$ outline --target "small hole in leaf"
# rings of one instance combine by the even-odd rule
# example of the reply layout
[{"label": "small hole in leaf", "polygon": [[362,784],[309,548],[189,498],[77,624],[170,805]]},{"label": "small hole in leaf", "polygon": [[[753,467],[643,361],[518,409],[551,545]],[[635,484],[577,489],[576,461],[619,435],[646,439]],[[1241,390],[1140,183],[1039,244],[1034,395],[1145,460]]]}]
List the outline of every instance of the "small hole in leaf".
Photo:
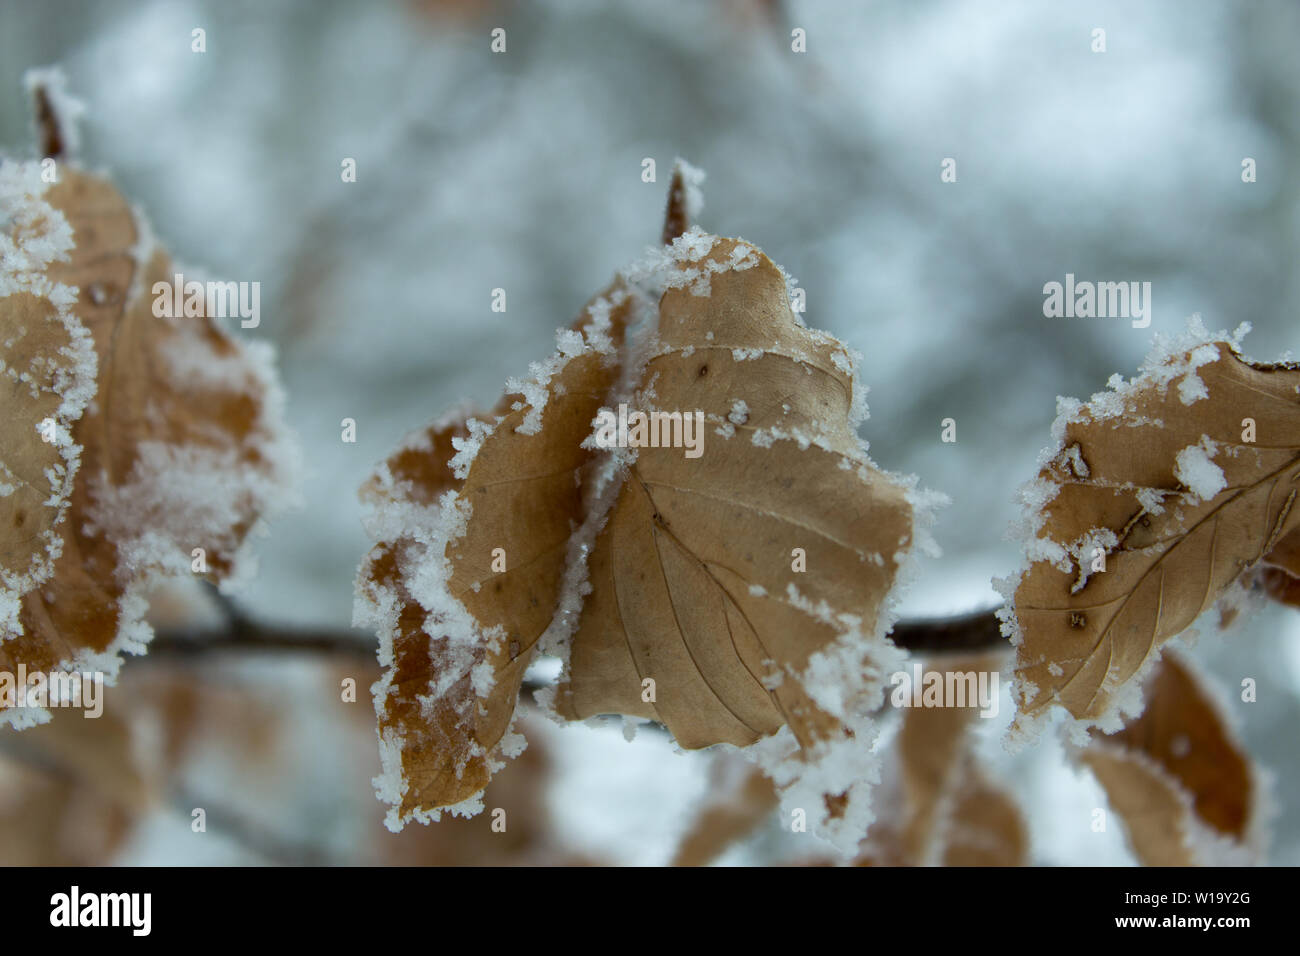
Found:
[{"label": "small hole in leaf", "polygon": [[1071,611],[1069,617],[1069,624],[1071,628],[1080,629],[1086,626],[1086,616],[1083,612],[1077,611]]}]

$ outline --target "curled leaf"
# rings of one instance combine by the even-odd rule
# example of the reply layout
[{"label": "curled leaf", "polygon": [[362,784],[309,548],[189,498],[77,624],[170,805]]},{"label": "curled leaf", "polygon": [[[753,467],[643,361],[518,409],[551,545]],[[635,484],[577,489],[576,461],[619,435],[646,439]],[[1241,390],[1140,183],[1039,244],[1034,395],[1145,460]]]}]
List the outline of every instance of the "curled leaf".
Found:
[{"label": "curled leaf", "polygon": [[375,686],[384,774],[377,781],[382,797],[394,806],[386,822],[394,830],[410,820],[438,819],[442,808],[468,814],[482,807],[477,798],[503,760],[522,751],[523,739],[510,731],[521,682],[537,641],[552,619],[564,570],[567,542],[584,509],[579,473],[592,454],[580,444],[619,369],[617,348],[634,299],[617,283],[587,306],[574,328],[560,332],[557,351],[548,362],[535,366],[530,382],[512,381],[494,416],[483,422],[457,413],[411,439],[381,467],[362,493],[375,504],[369,529],[380,542],[363,565],[358,580],[357,622],[378,628],[385,674]]},{"label": "curled leaf", "polygon": [[1150,866],[1247,865],[1262,861],[1262,783],[1220,706],[1184,659],[1167,652],[1145,683],[1146,707],[1141,715],[1110,736],[1093,733],[1093,741],[1080,755],[1104,787],[1113,808],[1125,821],[1130,842],[1140,862]]},{"label": "curled leaf", "polygon": [[90,336],[75,313],[76,289],[51,280],[45,272],[53,261],[67,255],[72,246],[72,233],[65,220],[44,198],[36,166],[6,162],[0,165],[0,260],[7,264],[0,276],[0,316],[5,334],[0,338],[0,374],[5,382],[6,416],[0,427],[0,570],[0,636],[17,631],[21,598],[50,578],[62,547],[62,524],[66,521],[82,448],[72,439],[72,427],[95,393],[97,360]]},{"label": "curled leaf", "polygon": [[[284,503],[295,457],[281,421],[281,400],[268,346],[240,344],[206,316],[156,317],[153,295],[173,281],[170,261],[123,196],[105,179],[64,166],[55,185],[42,182],[39,164],[6,164],[1,179],[8,232],[5,248],[18,248],[0,276],[0,340],[5,342],[4,366],[20,375],[22,402],[13,421],[15,456],[6,439],[4,471],[22,480],[3,479],[6,523],[0,543],[4,590],[0,600],[0,671],[98,670],[113,678],[121,651],[140,652],[151,634],[143,619],[146,586],[160,574],[197,572],[219,581],[234,575],[245,538],[259,517]],[[10,701],[2,717],[27,724],[38,717]],[[50,450],[32,446],[32,436],[50,440]],[[63,461],[42,469],[56,453]],[[15,364],[27,361],[26,379]]]},{"label": "curled leaf", "polygon": [[590,592],[567,647],[567,670],[555,696],[555,710],[570,720],[611,712],[658,720],[688,749],[724,743],[747,747],[788,727],[786,735],[759,753],[788,799],[804,801],[812,823],[850,847],[865,827],[871,729],[864,717],[878,702],[884,663],[893,649],[881,635],[889,590],[912,543],[912,508],[907,487],[873,466],[855,432],[861,412],[850,353],[832,337],[804,327],[791,308],[784,274],[754,246],[690,230],[655,265],[666,289],[659,304],[653,351],[626,408],[632,414],[698,416],[705,424],[699,457],[688,456],[682,442],[636,448],[629,458],[616,499],[595,538],[588,567]]},{"label": "curled leaf", "polygon": [[[523,747],[510,728],[522,675],[536,647],[562,658],[563,679],[538,699],[566,720],[611,713],[660,720],[684,747],[747,746],[788,800],[806,804],[810,822],[851,851],[871,818],[865,799],[873,774],[871,713],[879,703],[886,664],[897,653],[887,639],[890,590],[915,541],[913,488],[875,468],[855,430],[866,411],[850,352],[830,336],[806,328],[792,309],[788,277],[753,245],[688,229],[621,276],[560,339],[556,355],[532,370],[485,422],[456,413],[420,433],[378,470],[362,494],[376,505],[368,526],[378,542],[358,576],[357,621],[378,628],[386,673],[375,688],[384,771],[377,783],[393,826],[482,809],[479,794],[502,761]],[[677,234],[690,214],[698,174],[678,163],[664,233]],[[645,416],[631,431],[610,422]]]},{"label": "curled leaf", "polygon": [[[1158,657],[1162,644],[1186,628],[1230,586],[1300,525],[1300,509],[1294,508],[1300,474],[1300,367],[1252,363],[1239,356],[1236,339],[1211,340],[1196,328],[1191,339],[1149,358],[1142,375],[1082,403],[1063,401],[1057,450],[1024,494],[1031,513],[1030,567],[1014,585],[1014,612],[1004,611],[1017,643],[1018,723],[1023,730],[1058,702],[1080,723],[1113,729],[1121,714],[1136,711],[1140,678]],[[1242,427],[1251,418],[1254,437]]]}]

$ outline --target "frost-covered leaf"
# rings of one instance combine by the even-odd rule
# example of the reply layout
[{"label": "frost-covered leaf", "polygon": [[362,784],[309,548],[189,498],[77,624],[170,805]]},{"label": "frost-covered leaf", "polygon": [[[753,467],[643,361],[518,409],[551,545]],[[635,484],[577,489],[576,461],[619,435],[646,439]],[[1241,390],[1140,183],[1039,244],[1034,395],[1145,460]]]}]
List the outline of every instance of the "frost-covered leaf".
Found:
[{"label": "frost-covered leaf", "polygon": [[679,414],[685,423],[698,413],[705,423],[698,456],[688,456],[684,441],[609,453],[626,461],[611,510],[587,517],[595,536],[588,567],[590,592],[568,642],[566,670],[553,704],[569,720],[611,713],[660,720],[684,748],[725,743],[745,747],[789,729],[756,751],[790,804],[805,807],[811,824],[846,848],[854,847],[870,816],[864,801],[872,772],[870,712],[879,702],[883,668],[893,649],[883,636],[891,587],[914,538],[909,487],[873,466],[855,430],[865,411],[849,352],[831,336],[805,328],[792,310],[784,273],[754,246],[691,229],[629,277],[663,293],[644,368],[625,402],[629,414]]},{"label": "frost-covered leaf", "polygon": [[569,537],[584,514],[579,472],[593,454],[581,446],[592,419],[618,373],[618,348],[634,297],[618,282],[591,302],[573,328],[558,333],[558,349],[547,362],[534,364],[529,381],[508,383],[509,392],[487,420],[468,419],[460,411],[416,435],[380,467],[362,493],[374,506],[367,523],[379,543],[362,567],[358,581],[357,623],[378,628],[385,674],[375,688],[383,764],[379,795],[394,806],[386,822],[395,830],[411,819],[438,819],[442,807],[469,814],[482,806],[476,799],[504,758],[522,750],[523,739],[511,731],[520,684],[538,639],[551,621],[558,599]]},{"label": "frost-covered leaf", "polygon": [[[120,651],[141,652],[151,633],[143,620],[145,587],[161,573],[193,574],[199,557],[208,577],[221,581],[235,574],[245,538],[257,519],[285,502],[296,453],[286,441],[269,345],[238,343],[207,317],[162,318],[154,316],[154,284],[174,281],[170,260],[123,196],[107,180],[62,164],[57,185],[41,182],[39,164],[6,164],[2,178],[8,250],[0,280],[0,327],[6,365],[26,357],[34,380],[19,385],[21,419],[11,421],[23,440],[42,423],[32,419],[60,398],[52,433],[66,464],[63,472],[38,470],[50,453],[5,450],[5,469],[50,495],[41,507],[27,511],[24,497],[6,497],[4,592],[0,604],[0,671],[98,670],[114,676]],[[28,546],[41,548],[35,566],[21,572],[22,550],[12,542],[29,527],[40,532]],[[40,717],[29,707],[0,716],[25,724]],[[32,251],[34,232],[46,236]]]},{"label": "frost-covered leaf", "polygon": [[1003,610],[1017,645],[1018,728],[1024,731],[1058,702],[1083,726],[1117,727],[1119,713],[1134,713],[1138,704],[1137,685],[1165,642],[1186,628],[1235,581],[1300,525],[1300,509],[1293,507],[1300,479],[1300,367],[1251,363],[1238,354],[1236,338],[1206,336],[1195,321],[1189,337],[1156,351],[1133,382],[1112,378],[1112,388],[1084,404],[1064,399],[1054,431],[1057,441],[1037,479],[1023,493],[1030,512],[1027,547],[1031,563],[1018,582],[1009,582],[1015,608]]},{"label": "frost-covered leaf", "polygon": [[52,576],[82,449],[72,438],[72,427],[95,392],[96,355],[88,333],[73,310],[77,290],[51,280],[45,272],[53,260],[67,256],[73,237],[65,219],[43,198],[38,166],[6,162],[0,165],[0,263],[0,367],[5,397],[5,415],[0,427],[0,529],[0,636],[17,629],[21,598]]},{"label": "frost-covered leaf", "polygon": [[1156,866],[1213,865],[1248,865],[1261,862],[1263,842],[1262,783],[1219,702],[1183,658],[1167,652],[1145,683],[1146,708],[1140,717],[1129,721],[1122,730],[1107,736],[1094,732],[1093,741],[1080,755],[1104,787],[1113,809],[1124,819],[1131,844],[1141,864]]},{"label": "frost-covered leaf", "polygon": [[[851,852],[870,818],[865,799],[873,772],[871,711],[879,704],[884,668],[896,652],[884,636],[891,622],[890,590],[915,541],[913,487],[876,469],[855,430],[865,416],[864,389],[854,382],[854,357],[832,337],[806,328],[792,309],[789,278],[752,245],[683,227],[698,202],[699,173],[679,162],[664,227],[671,243],[630,268],[559,341],[559,349],[483,423],[457,412],[415,436],[366,483],[371,535],[379,542],[358,577],[357,622],[377,627],[386,674],[375,688],[384,766],[379,795],[393,805],[389,825],[481,810],[480,794],[494,770],[523,744],[510,730],[520,681],[535,647],[562,658],[564,678],[538,700],[567,720],[609,713],[660,720],[686,748],[726,743],[748,747],[789,801],[805,805],[811,823]],[[650,441],[644,430],[612,435],[620,411],[668,416],[663,441]]]}]

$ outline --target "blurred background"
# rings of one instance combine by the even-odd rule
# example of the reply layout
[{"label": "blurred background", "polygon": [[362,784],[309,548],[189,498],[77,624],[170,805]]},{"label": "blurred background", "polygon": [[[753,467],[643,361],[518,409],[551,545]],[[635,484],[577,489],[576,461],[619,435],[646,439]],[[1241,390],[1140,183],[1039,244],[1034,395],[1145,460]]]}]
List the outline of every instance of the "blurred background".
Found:
[{"label": "blurred background", "polygon": [[[80,150],[86,166],[109,169],[186,271],[263,284],[261,335],[275,342],[307,468],[303,505],[258,542],[261,575],[235,602],[258,622],[334,633],[349,627],[355,569],[366,548],[355,489],[403,435],[465,397],[490,406],[508,378],[551,351],[553,331],[658,236],[671,164],[678,154],[707,171],[702,227],[757,243],[807,291],[807,320],[863,352],[871,415],[864,428],[875,460],[953,498],[934,530],[945,557],[928,562],[906,601],[910,614],[937,615],[994,604],[990,580],[1019,565],[1005,532],[1053,421],[1057,395],[1089,396],[1115,372],[1132,376],[1156,333],[1177,334],[1195,312],[1211,330],[1253,323],[1245,351],[1266,361],[1300,345],[1292,303],[1300,299],[1300,7],[1290,2],[802,2],[798,0],[434,0],[250,2],[0,1],[0,150],[23,159],[35,149],[21,77],[26,68],[59,63],[87,109]],[[510,837],[490,834],[488,816],[388,835],[368,780],[378,769],[368,685],[377,676],[368,635],[356,631],[357,654],[166,655],[128,662],[98,741],[28,742],[31,759],[0,763],[0,862],[255,863],[667,862],[710,788],[716,755],[680,752],[651,729],[626,742],[618,721],[562,728],[532,718],[529,752],[500,775],[489,803],[511,813]],[[1255,677],[1258,703],[1227,697],[1250,752],[1275,778],[1271,863],[1300,864],[1300,616],[1268,607],[1225,635],[1206,625],[1192,652],[1227,691]],[[1106,799],[1088,772],[1071,768],[1053,738],[1013,757],[1000,748],[1010,702],[997,721],[980,721],[980,753],[1025,808],[1034,863],[1132,863],[1120,826],[1092,833],[1091,811]],[[1042,285],[1070,272],[1080,279],[1151,281],[1152,321],[1044,318]],[[794,861],[816,852],[772,819],[720,857],[733,865]],[[160,628],[219,621],[220,610],[200,593],[159,595]],[[344,676],[361,685],[357,704],[338,700]],[[188,807],[207,809],[207,833],[193,833]],[[940,421],[956,418],[958,442],[940,443]],[[495,287],[507,289],[508,313],[489,310]],[[506,29],[506,53],[490,52],[491,29]],[[356,419],[356,443],[341,442],[341,419]],[[943,159],[956,159],[957,182],[940,182]],[[643,158],[657,160],[657,182],[642,182]],[[1256,160],[1257,182],[1242,183],[1243,158]],[[206,30],[206,53],[191,52],[193,29]],[[793,29],[806,31],[806,53],[791,52]],[[341,181],[343,159],[356,160],[356,183]],[[1092,52],[1095,28],[1105,29],[1105,53]]]}]

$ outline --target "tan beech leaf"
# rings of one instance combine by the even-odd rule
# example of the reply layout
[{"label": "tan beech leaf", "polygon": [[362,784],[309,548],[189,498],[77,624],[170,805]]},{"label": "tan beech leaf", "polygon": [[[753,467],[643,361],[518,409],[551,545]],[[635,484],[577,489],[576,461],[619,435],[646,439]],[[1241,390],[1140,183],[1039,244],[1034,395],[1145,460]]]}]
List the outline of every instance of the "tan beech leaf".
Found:
[{"label": "tan beech leaf", "polygon": [[23,752],[37,754],[40,763],[76,778],[106,798],[133,812],[144,811],[154,800],[154,782],[135,754],[132,726],[129,719],[123,716],[124,707],[105,707],[98,717],[90,717],[75,709],[53,709],[50,720],[29,730],[16,739]]},{"label": "tan beech leaf", "polygon": [[0,758],[0,866],[90,866],[107,864],[128,835],[135,821],[135,811],[107,798],[79,779],[57,772],[45,772],[12,760]]},{"label": "tan beech leaf", "polygon": [[363,565],[358,580],[357,622],[378,628],[385,674],[375,687],[384,774],[376,781],[382,798],[393,805],[386,822],[394,830],[410,820],[437,820],[443,807],[465,815],[482,808],[477,798],[504,759],[521,751],[523,739],[511,731],[520,684],[537,642],[555,612],[570,536],[584,513],[579,474],[593,453],[580,445],[619,370],[618,347],[636,298],[618,281],[589,304],[573,328],[558,333],[558,350],[547,362],[534,365],[529,382],[512,381],[496,413],[483,422],[456,412],[413,437],[377,471],[362,493],[374,506],[367,524],[379,543]]},{"label": "tan beech leaf", "polygon": [[678,846],[671,863],[675,866],[703,866],[713,861],[734,844],[758,829],[775,811],[779,801],[771,780],[757,768],[733,755],[721,754],[711,768],[709,793],[698,815],[691,823]]},{"label": "tan beech leaf", "polygon": [[968,765],[963,786],[958,792],[947,824],[946,841],[942,859],[943,865],[953,867],[1024,866],[1029,864],[1029,841],[1028,830],[1019,806],[1014,797],[996,784],[973,761]]},{"label": "tan beech leaf", "polygon": [[[648,361],[627,407],[632,412],[704,416],[699,457],[687,457],[687,447],[643,447],[609,452],[627,466],[611,510],[588,517],[594,537],[588,568],[590,590],[569,643],[565,674],[553,700],[558,714],[571,720],[612,713],[660,720],[684,748],[724,743],[745,747],[790,728],[759,752],[787,800],[806,800],[810,823],[849,849],[865,829],[871,725],[864,715],[879,703],[883,665],[893,647],[877,633],[895,575],[914,538],[908,487],[874,467],[855,432],[864,411],[850,353],[831,336],[805,328],[792,309],[784,273],[754,246],[690,229],[647,264],[629,271],[630,280],[664,290]],[[805,554],[807,574],[793,563]]]},{"label": "tan beech leaf", "polygon": [[1092,743],[1079,755],[1105,788],[1112,807],[1124,820],[1131,844],[1141,864],[1159,866],[1250,864],[1261,862],[1263,837],[1261,781],[1222,708],[1203,681],[1182,657],[1168,652],[1145,682],[1146,710],[1115,733],[1106,736],[1094,731]]},{"label": "tan beech leaf", "polygon": [[[162,573],[192,574],[200,554],[208,577],[217,581],[233,575],[245,537],[258,518],[283,502],[295,459],[281,425],[281,399],[268,346],[240,344],[205,316],[156,317],[154,285],[173,281],[171,262],[127,201],[107,180],[61,163],[58,184],[41,183],[38,164],[6,164],[3,180],[10,243],[20,244],[37,227],[47,230],[58,252],[31,268],[32,260],[0,276],[0,290],[41,285],[37,299],[21,292],[0,297],[0,340],[8,341],[5,364],[27,352],[36,388],[23,388],[21,419],[12,422],[26,443],[31,418],[54,400],[40,385],[54,371],[53,395],[93,398],[78,419],[70,407],[62,417],[72,423],[66,441],[81,458],[73,481],[54,489],[44,511],[6,500],[6,535],[22,535],[28,519],[50,566],[19,575],[13,542],[4,538],[5,590],[0,606],[0,671],[100,670],[113,677],[120,651],[140,652],[151,634],[143,619],[146,587]],[[23,458],[23,480],[34,488],[47,451]],[[93,360],[60,340],[59,326],[93,347]],[[53,371],[49,359],[55,353],[73,364]],[[26,723],[17,709],[7,709],[0,717]],[[57,385],[59,373],[77,377],[77,385]],[[15,467],[6,438],[5,467]],[[94,374],[93,389],[79,377]]]},{"label": "tan beech leaf", "polygon": [[63,541],[61,525],[66,519],[82,449],[72,438],[72,427],[94,394],[97,362],[90,336],[74,312],[76,289],[52,281],[45,273],[52,260],[67,254],[72,245],[71,230],[41,195],[36,167],[7,162],[0,166],[0,260],[6,264],[0,277],[0,372],[4,382],[5,414],[0,429],[0,561],[0,637],[18,628],[19,599],[50,578]]},{"label": "tan beech leaf", "polygon": [[[979,722],[979,699],[969,699],[966,706],[912,706],[905,693],[894,704],[906,704],[887,770],[878,819],[870,829],[859,862],[877,866],[917,866],[1026,865],[1028,850],[1027,831],[1016,801],[989,780],[980,767],[973,749],[973,726]],[[947,686],[960,686],[973,695],[980,686],[996,690],[990,675],[1000,672],[1007,655],[991,653],[975,655],[932,655],[925,660],[924,672],[937,675]]]},{"label": "tan beech leaf", "polygon": [[86,865],[107,863],[139,816],[155,804],[157,781],[140,765],[130,722],[121,715],[122,707],[104,707],[98,717],[86,717],[80,709],[52,709],[49,720],[18,735],[7,735],[0,753],[0,865]]},{"label": "tan beech leaf", "polygon": [[[1300,526],[1300,508],[1294,507],[1300,477],[1300,366],[1255,364],[1243,358],[1226,334],[1212,341],[1194,320],[1192,333],[1173,347],[1158,349],[1131,383],[1120,380],[1085,404],[1065,400],[1053,433],[1059,437],[1056,451],[1024,494],[1034,526],[1027,546],[1032,563],[1014,587],[1014,615],[1005,610],[1017,645],[1018,732],[1032,727],[1057,702],[1077,720],[1076,731],[1090,725],[1114,730],[1121,714],[1135,712],[1141,675],[1158,657],[1162,644],[1185,629],[1240,577]],[[1257,440],[1243,441],[1243,419],[1254,419]]]}]

